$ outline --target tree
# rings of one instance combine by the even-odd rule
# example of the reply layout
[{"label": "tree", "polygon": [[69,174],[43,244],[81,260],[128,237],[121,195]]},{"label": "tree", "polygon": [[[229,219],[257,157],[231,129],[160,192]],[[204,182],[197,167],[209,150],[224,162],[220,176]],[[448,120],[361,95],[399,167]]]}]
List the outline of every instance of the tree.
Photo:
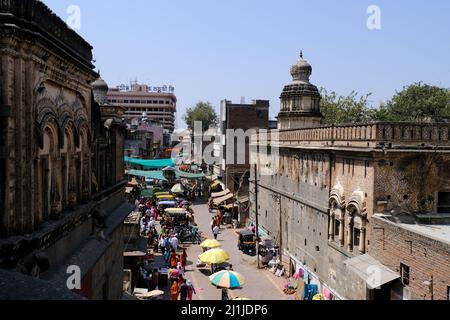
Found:
[{"label": "tree", "polygon": [[206,131],[212,126],[216,126],[218,123],[218,118],[216,113],[214,109],[211,104],[212,103],[206,102],[198,102],[195,107],[188,108],[183,118],[189,129],[194,130],[194,122],[198,121],[202,122],[202,131]]},{"label": "tree", "polygon": [[450,89],[442,88],[418,82],[405,87],[402,91],[398,92],[389,100],[380,106],[375,115],[375,119],[379,121],[403,121],[426,122],[438,122],[450,119]]},{"label": "tree", "polygon": [[358,97],[358,93],[354,91],[347,96],[339,96],[334,92],[328,92],[325,88],[320,89],[322,97],[321,104],[321,111],[324,117],[324,124],[339,124],[362,123],[366,123],[372,121],[376,111],[368,106],[368,98],[370,97],[371,93]]}]

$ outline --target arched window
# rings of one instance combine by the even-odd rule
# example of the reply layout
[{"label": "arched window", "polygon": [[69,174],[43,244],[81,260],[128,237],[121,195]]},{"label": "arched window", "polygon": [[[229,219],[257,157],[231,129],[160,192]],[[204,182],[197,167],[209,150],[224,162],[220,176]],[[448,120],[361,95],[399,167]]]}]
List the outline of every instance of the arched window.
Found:
[{"label": "arched window", "polygon": [[332,189],[330,195],[330,205],[329,228],[329,241],[337,243],[339,246],[343,247],[345,242],[344,232],[345,220],[344,222],[345,214],[345,199],[343,186],[338,182]]},{"label": "arched window", "polygon": [[351,252],[364,254],[366,250],[366,223],[367,223],[365,207],[365,194],[360,190],[356,190],[352,195],[349,200],[347,207],[347,249]]},{"label": "arched window", "polygon": [[55,120],[51,119],[45,124],[43,132],[43,144],[39,151],[39,160],[37,164],[39,173],[38,175],[39,181],[38,189],[40,194],[39,199],[39,217],[36,222],[39,223],[43,220],[49,218],[52,213],[56,213],[60,208],[60,202],[61,198],[60,193],[57,172],[57,160],[59,155],[58,140],[58,128]]}]

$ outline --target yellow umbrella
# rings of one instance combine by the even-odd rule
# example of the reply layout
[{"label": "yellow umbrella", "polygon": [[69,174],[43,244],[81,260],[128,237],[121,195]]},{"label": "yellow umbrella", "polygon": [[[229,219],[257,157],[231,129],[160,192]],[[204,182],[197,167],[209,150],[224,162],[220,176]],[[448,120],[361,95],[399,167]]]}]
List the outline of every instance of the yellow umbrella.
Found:
[{"label": "yellow umbrella", "polygon": [[230,259],[230,257],[228,253],[222,249],[216,248],[205,252],[199,256],[200,261],[204,263],[211,264],[218,264],[223,263]]},{"label": "yellow umbrella", "polygon": [[203,248],[217,248],[222,246],[220,242],[214,239],[208,239],[206,240],[199,245]]}]

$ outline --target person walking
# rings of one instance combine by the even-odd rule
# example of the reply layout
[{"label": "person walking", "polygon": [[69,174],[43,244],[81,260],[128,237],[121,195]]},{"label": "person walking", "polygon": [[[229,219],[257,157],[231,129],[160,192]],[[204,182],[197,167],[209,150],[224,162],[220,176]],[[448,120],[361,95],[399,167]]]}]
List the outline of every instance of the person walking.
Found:
[{"label": "person walking", "polygon": [[180,256],[180,262],[184,272],[186,271],[187,259],[187,253],[185,248],[184,247],[182,254]]},{"label": "person walking", "polygon": [[173,301],[177,301],[178,300],[179,292],[179,285],[177,280],[173,281],[170,291],[171,300]]},{"label": "person walking", "polygon": [[178,262],[177,266],[178,274],[182,276],[184,276],[184,271],[180,262]]},{"label": "person walking", "polygon": [[216,225],[213,229],[213,231],[214,239],[218,240],[217,239],[219,232],[220,234],[220,230],[219,226]]},{"label": "person walking", "polygon": [[176,269],[177,265],[177,257],[176,253],[174,249],[172,249],[172,250],[169,257],[169,265],[171,269]]},{"label": "person walking", "polygon": [[210,224],[211,228],[211,230],[212,232],[216,224],[216,217],[214,217],[211,222]]},{"label": "person walking", "polygon": [[179,242],[178,239],[176,235],[173,235],[173,237],[171,237],[169,241],[170,241],[170,244],[173,250],[175,250],[175,253],[178,249]]},{"label": "person walking", "polygon": [[226,288],[222,288],[222,300],[230,300],[228,293],[228,290]]},{"label": "person walking", "polygon": [[151,210],[151,214],[152,214],[155,221],[158,221],[158,212],[154,206],[152,206]]},{"label": "person walking", "polygon": [[182,282],[179,287],[180,299],[180,300],[184,301],[187,300],[188,294],[188,287],[186,283],[184,282]]},{"label": "person walking", "polygon": [[197,294],[196,293],[195,289],[191,280],[187,280],[186,284],[187,286],[187,300],[191,301],[193,297],[193,294]]},{"label": "person walking", "polygon": [[158,289],[159,281],[159,273],[158,269],[154,269],[151,276],[150,286],[149,290],[152,291],[152,290],[156,290]]},{"label": "person walking", "polygon": [[168,250],[165,248],[161,249],[163,250],[163,255],[166,265],[166,266],[170,266],[169,263],[170,254],[169,250]]}]

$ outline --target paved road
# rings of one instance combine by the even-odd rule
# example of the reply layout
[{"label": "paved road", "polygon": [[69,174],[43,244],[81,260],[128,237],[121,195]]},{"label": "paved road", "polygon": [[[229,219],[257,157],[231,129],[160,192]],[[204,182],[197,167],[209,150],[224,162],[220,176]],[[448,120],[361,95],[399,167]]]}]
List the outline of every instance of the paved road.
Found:
[{"label": "paved road", "polygon": [[[237,249],[237,235],[236,230],[223,227],[217,239],[222,243],[222,248],[230,254],[230,259],[229,263],[233,265],[234,271],[241,273],[246,279],[246,283],[242,289],[234,290],[229,291],[231,298],[240,297],[250,298],[252,300],[291,300],[293,296],[288,296],[283,293],[283,286],[286,280],[275,276],[268,271],[263,269],[259,270],[256,267],[256,257],[252,257],[244,254]],[[210,272],[209,268],[199,270],[196,266],[197,256],[203,252],[201,247],[197,245],[186,245],[187,249],[189,263],[187,267],[186,278],[192,280],[198,294],[194,296],[194,300],[221,300],[221,291],[210,284],[209,278]],[[195,212],[195,218],[201,232],[205,233],[208,238],[213,238],[210,226],[211,219],[213,215],[209,212],[206,205],[195,205],[193,208]]]}]

